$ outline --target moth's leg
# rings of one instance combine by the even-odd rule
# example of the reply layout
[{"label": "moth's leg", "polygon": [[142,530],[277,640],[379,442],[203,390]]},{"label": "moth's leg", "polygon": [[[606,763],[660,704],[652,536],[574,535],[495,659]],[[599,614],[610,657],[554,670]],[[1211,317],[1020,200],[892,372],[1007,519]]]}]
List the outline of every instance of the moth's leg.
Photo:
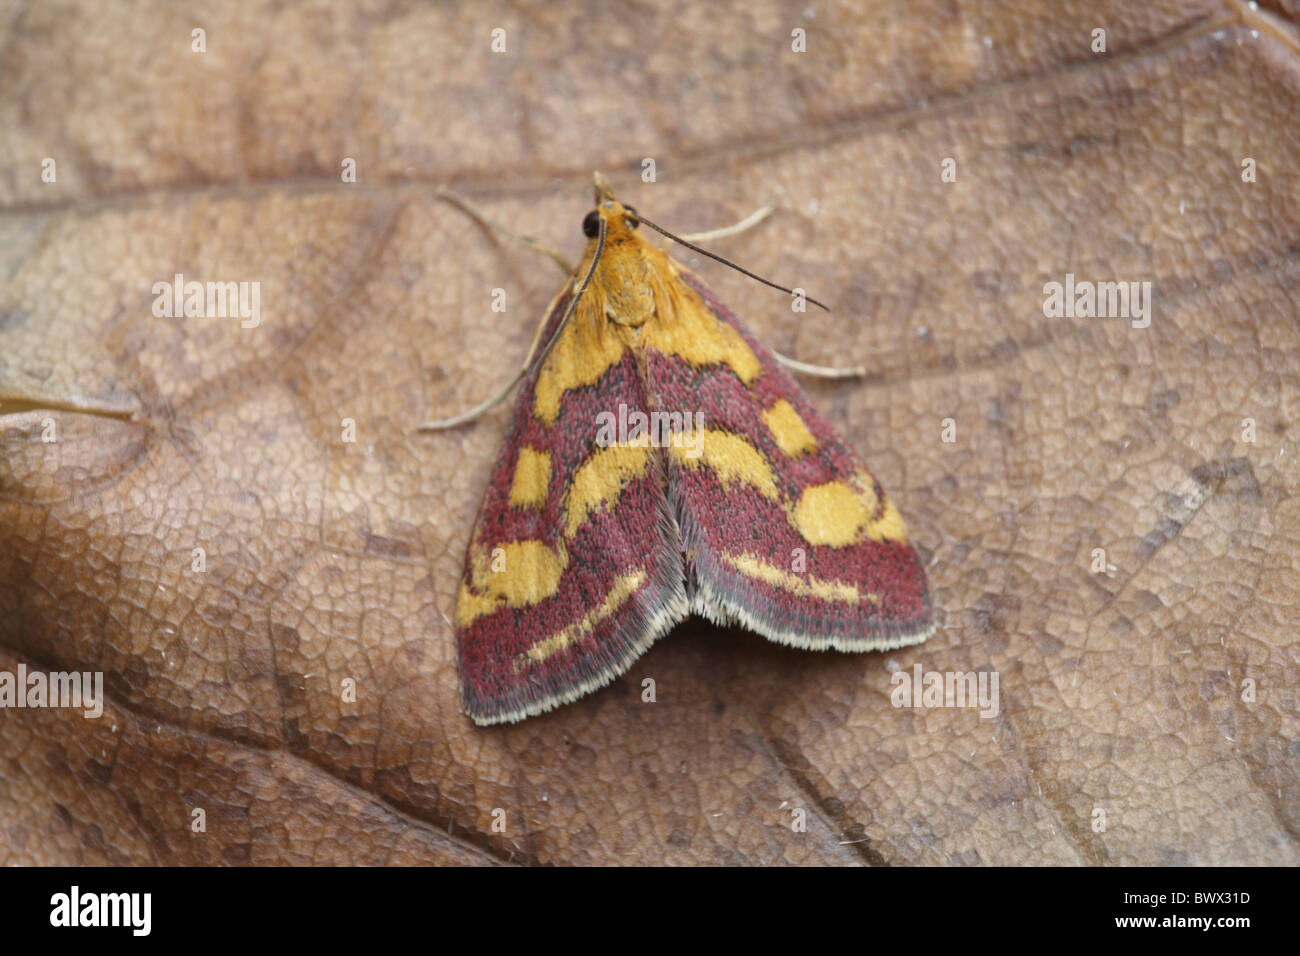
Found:
[{"label": "moth's leg", "polygon": [[543,331],[550,314],[549,308],[543,315],[537,326],[533,339],[519,371],[498,393],[476,406],[460,414],[447,418],[423,422],[418,426],[418,430],[434,431],[448,429],[473,420],[485,413],[508,396],[517,384],[529,371]]},{"label": "moth's leg", "polygon": [[798,373],[808,376],[833,379],[866,377],[867,369],[863,366],[858,366],[838,368],[808,364],[786,356],[772,349],[773,357],[782,365]]},{"label": "moth's leg", "polygon": [[435,194],[456,206],[483,226],[501,234],[508,239],[530,250],[544,254],[556,262],[566,275],[572,274],[574,268],[560,252],[533,238],[519,234],[496,222],[486,215],[480,208],[465,197],[445,187],[438,187]]},{"label": "moth's leg", "polygon": [[550,339],[538,350],[542,334],[555,307],[555,301],[546,310],[539,322],[527,355],[519,371],[499,392],[470,410],[450,418],[428,421],[418,426],[418,430],[442,430],[474,420],[504,399],[532,369],[546,358],[564,330],[592,280],[600,261],[606,235],[605,225],[602,219],[595,253],[581,283],[570,295],[567,307]]},{"label": "moth's leg", "polygon": [[482,403],[460,414],[447,418],[427,421],[420,424],[417,430],[426,431],[437,431],[451,428],[471,421],[485,413],[509,395],[527,371],[526,366],[515,376],[496,394]]},{"label": "moth's leg", "polygon": [[[779,189],[771,197],[767,203],[743,219],[729,226],[698,233],[684,234],[680,237],[688,242],[697,243],[706,242],[739,234],[753,227],[768,217],[777,208],[782,195]],[[666,248],[672,243],[673,239],[665,237],[660,248]]]},{"label": "moth's leg", "polygon": [[[488,217],[478,206],[456,192],[445,187],[437,187],[436,194],[456,206],[482,225],[531,250],[545,254],[558,264],[567,276],[573,273],[573,268],[558,251],[534,239],[514,232]],[[549,314],[549,309],[540,319],[530,346],[519,371],[510,381],[495,394],[480,404],[460,414],[447,418],[422,422],[417,430],[444,430],[476,419],[507,397],[530,368]]]},{"label": "moth's leg", "polygon": [[[770,215],[776,208],[781,198],[779,189],[764,205],[750,215],[733,225],[701,233],[685,234],[679,238],[688,242],[697,243],[723,238],[738,234],[758,224]],[[773,350],[773,357],[782,365],[800,374],[815,377],[834,379],[864,377],[867,373],[866,367],[860,366],[837,368],[809,364],[786,356]],[[665,237],[661,247],[666,248],[674,240],[670,237]]]}]

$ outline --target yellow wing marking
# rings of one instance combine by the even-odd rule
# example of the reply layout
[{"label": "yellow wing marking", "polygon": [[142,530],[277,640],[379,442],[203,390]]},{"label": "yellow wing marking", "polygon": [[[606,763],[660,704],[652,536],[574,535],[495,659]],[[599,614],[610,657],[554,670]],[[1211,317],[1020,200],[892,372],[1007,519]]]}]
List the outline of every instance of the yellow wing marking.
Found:
[{"label": "yellow wing marking", "polygon": [[691,457],[686,453],[689,449],[674,447],[669,450],[679,462],[688,468],[707,467],[714,471],[725,489],[736,483],[749,484],[770,500],[779,500],[779,493],[771,467],[763,455],[744,438],[726,431],[706,427],[699,439],[699,457]]},{"label": "yellow wing marking", "polygon": [[869,480],[859,474],[856,489],[844,481],[833,481],[805,488],[789,514],[793,525],[810,544],[843,547],[859,543],[865,536],[877,541],[906,540],[906,529],[901,517],[891,502],[885,502],[882,508]]},{"label": "yellow wing marking", "polygon": [[504,605],[519,608],[535,604],[558,593],[559,583],[568,564],[568,557],[562,547],[558,553],[542,541],[532,539],[510,542],[488,551],[478,551],[470,558],[470,581],[461,583],[455,615],[455,625],[463,630],[480,617]]},{"label": "yellow wing marking", "polygon": [[513,664],[516,673],[529,666],[540,663],[589,636],[600,622],[612,616],[640,587],[646,579],[646,571],[638,569],[618,576],[601,604],[589,611],[578,621],[539,641],[517,657]]},{"label": "yellow wing marking", "polygon": [[547,503],[551,469],[551,457],[549,452],[541,451],[525,446],[520,451],[515,469],[509,494],[509,503],[516,507],[527,507],[540,511]]},{"label": "yellow wing marking", "polygon": [[820,579],[810,575],[805,579],[748,553],[737,556],[722,554],[722,560],[744,574],[785,590],[799,597],[814,597],[829,601],[838,601],[855,605],[864,599],[879,605],[879,595],[872,593],[860,594],[856,586],[842,582]]},{"label": "yellow wing marking", "polygon": [[788,457],[795,458],[805,453],[816,450],[818,443],[792,405],[784,399],[780,399],[762,413],[762,418],[782,452]]},{"label": "yellow wing marking", "polygon": [[612,511],[616,506],[623,489],[631,481],[645,472],[656,451],[644,444],[610,445],[595,452],[575,471],[567,493],[565,504],[565,534],[571,538],[588,516],[603,506],[608,511]]}]

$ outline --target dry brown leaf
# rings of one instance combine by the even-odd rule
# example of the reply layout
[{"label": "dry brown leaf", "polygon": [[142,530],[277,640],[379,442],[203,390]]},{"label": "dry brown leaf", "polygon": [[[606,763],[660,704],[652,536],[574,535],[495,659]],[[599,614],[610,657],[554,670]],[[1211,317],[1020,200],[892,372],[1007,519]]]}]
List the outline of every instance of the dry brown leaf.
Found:
[{"label": "dry brown leaf", "polygon": [[[0,668],[103,670],[109,704],[98,721],[51,709],[0,711],[0,863],[520,862],[539,863],[1300,863],[1298,400],[1300,396],[1299,47],[1291,3],[933,3],[847,4],[627,7],[566,13],[550,6],[230,3],[201,14],[166,3],[9,5],[0,16],[0,444]],[[450,616],[466,535],[506,425],[506,407],[453,434],[417,434],[415,423],[474,403],[510,374],[560,276],[549,261],[495,240],[433,193],[443,183],[473,194],[495,218],[577,255],[591,169],[609,172],[625,198],[670,228],[693,231],[733,221],[782,188],[780,213],[717,251],[832,301],[834,315],[791,316],[785,298],[707,263],[698,269],[761,338],[810,362],[866,362],[866,384],[809,384],[810,393],[894,493],[928,562],[943,629],[923,647],[881,655],[807,654],[695,622],[677,629],[613,686],[548,716],[503,729],[477,729],[460,713]],[[1065,276],[1152,282],[1153,320],[1044,318],[1043,284]],[[892,708],[890,668],[998,671],[1002,710]],[[190,279],[261,282],[262,320],[154,318],[151,286],[180,272]],[[1104,547],[1112,573],[1090,573],[1092,549]],[[508,313],[490,312],[491,289],[507,289]],[[339,182],[344,157],[357,160],[359,183]],[[642,158],[656,159],[658,183],[639,182]],[[1241,182],[1242,158],[1257,160],[1258,182]],[[657,681],[657,703],[641,703],[642,678]],[[1095,27],[1106,28],[1108,53],[1090,51]],[[190,52],[193,28],[206,30],[207,53]],[[494,27],[506,30],[507,53],[490,52]],[[940,181],[945,157],[957,160],[957,183]],[[206,573],[190,571],[193,548],[206,549]],[[793,28],[806,29],[807,53],[791,51]],[[56,160],[57,182],[41,182],[43,158]]]}]

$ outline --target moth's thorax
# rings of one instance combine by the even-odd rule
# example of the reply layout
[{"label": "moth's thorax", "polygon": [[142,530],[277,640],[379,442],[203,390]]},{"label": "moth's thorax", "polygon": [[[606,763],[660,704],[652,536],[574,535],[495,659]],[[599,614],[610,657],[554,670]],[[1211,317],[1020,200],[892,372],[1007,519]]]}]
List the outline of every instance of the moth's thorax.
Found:
[{"label": "moth's thorax", "polygon": [[[599,208],[606,225],[605,243],[587,295],[591,303],[581,310],[592,323],[635,330],[655,320],[669,320],[671,297],[667,288],[675,279],[675,271],[667,255],[647,242],[632,224],[633,214],[615,200],[605,200]],[[594,239],[589,242],[584,259],[575,276],[575,285],[586,275],[598,243]]]},{"label": "moth's thorax", "polygon": [[660,283],[657,273],[663,269],[662,265],[655,263],[647,253],[654,252],[638,239],[620,242],[604,253],[595,279],[599,280],[604,319],[621,326],[640,327],[655,317],[657,309],[655,290]]}]

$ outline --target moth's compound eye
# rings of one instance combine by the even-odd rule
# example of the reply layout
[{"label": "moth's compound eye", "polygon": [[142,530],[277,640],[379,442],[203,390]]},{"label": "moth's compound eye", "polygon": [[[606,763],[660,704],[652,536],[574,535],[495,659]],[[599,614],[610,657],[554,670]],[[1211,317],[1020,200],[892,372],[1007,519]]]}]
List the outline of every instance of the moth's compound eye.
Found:
[{"label": "moth's compound eye", "polygon": [[629,214],[624,221],[629,228],[636,228],[640,225],[635,207],[627,206],[625,208]]},{"label": "moth's compound eye", "polygon": [[599,233],[600,216],[596,210],[591,210],[585,217],[582,224],[582,228],[584,235],[588,238],[595,238]]}]

